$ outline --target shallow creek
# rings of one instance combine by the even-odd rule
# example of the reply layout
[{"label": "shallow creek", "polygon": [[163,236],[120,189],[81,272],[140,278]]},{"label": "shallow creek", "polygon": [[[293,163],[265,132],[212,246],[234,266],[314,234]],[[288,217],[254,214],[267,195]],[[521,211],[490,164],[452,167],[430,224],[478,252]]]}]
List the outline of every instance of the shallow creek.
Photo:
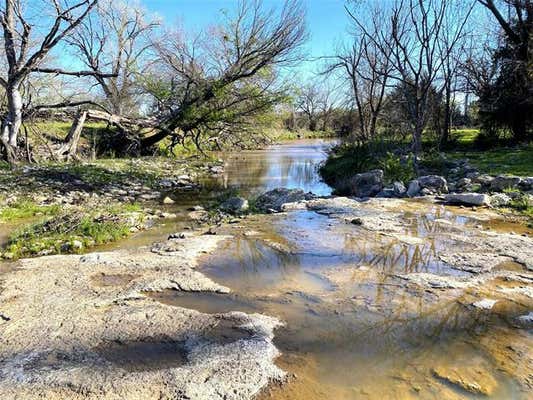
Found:
[{"label": "shallow creek", "polygon": [[[438,258],[444,250],[460,251],[476,240],[479,229],[523,233],[523,227],[494,219],[484,210],[475,211],[414,200],[397,205],[391,200],[390,206],[383,205],[383,213],[396,212],[406,224],[402,235],[390,235],[312,211],[302,210],[273,215],[253,215],[220,228],[220,234],[231,234],[233,239],[223,242],[216,251],[202,260],[200,271],[218,283],[231,288],[231,294],[168,291],[149,295],[160,302],[212,314],[239,311],[275,316],[286,324],[276,331],[275,343],[282,354],[275,362],[289,374],[287,384],[273,385],[260,395],[259,399],[483,399],[530,399],[523,382],[533,386],[533,366],[521,361],[529,358],[533,341],[531,331],[516,328],[515,318],[533,309],[532,303],[495,294],[492,288],[512,286],[513,282],[494,279],[478,287],[451,291],[409,285],[401,277],[414,272],[427,272],[442,276],[468,277],[471,273],[452,268]],[[265,150],[225,154],[226,172],[218,179],[204,182],[208,189],[201,193],[173,195],[177,202],[167,208],[178,216],[132,238],[100,250],[137,247],[162,240],[167,234],[195,226],[187,217],[187,207],[203,203],[227,188],[236,188],[247,197],[277,187],[300,188],[326,197],[332,190],[321,181],[316,170],[332,141],[312,140],[273,146]],[[155,355],[142,354],[139,363],[181,356],[158,348]],[[472,303],[488,297],[499,300],[491,310],[473,309]],[[109,276],[99,285],[120,285],[125,276]],[[523,266],[508,261],[497,268],[521,272]],[[375,212],[375,206],[370,203],[361,205],[361,213]],[[462,240],[457,240],[456,231],[461,231]]]},{"label": "shallow creek", "polygon": [[[509,356],[502,348],[525,338],[531,343],[530,332],[513,328],[513,318],[527,312],[530,305],[503,299],[491,310],[472,310],[471,303],[491,294],[491,283],[483,288],[446,296],[434,290],[414,289],[402,283],[396,276],[416,272],[429,272],[440,275],[466,276],[470,273],[450,268],[437,257],[443,249],[461,250],[462,244],[441,233],[465,227],[521,232],[521,226],[477,218],[483,212],[413,201],[396,210],[409,222],[405,236],[419,238],[420,242],[410,243],[308,211],[296,211],[281,215],[253,216],[224,229],[236,238],[224,243],[216,253],[203,259],[201,271],[217,282],[231,288],[232,294],[163,292],[152,296],[159,301],[208,313],[220,313],[230,311],[259,312],[278,317],[285,322],[285,327],[277,330],[275,342],[283,354],[276,362],[291,375],[287,385],[271,388],[261,396],[276,399],[404,399],[408,398],[439,399],[484,398],[504,399],[527,398],[527,394],[520,390],[508,362]],[[226,174],[213,187],[236,187],[248,195],[277,187],[299,188],[326,196],[331,190],[318,178],[316,167],[324,159],[328,141],[306,141],[271,147],[267,151],[245,152],[227,156]],[[508,263],[500,268],[522,270],[520,264]],[[532,370],[519,372],[531,376]]]}]

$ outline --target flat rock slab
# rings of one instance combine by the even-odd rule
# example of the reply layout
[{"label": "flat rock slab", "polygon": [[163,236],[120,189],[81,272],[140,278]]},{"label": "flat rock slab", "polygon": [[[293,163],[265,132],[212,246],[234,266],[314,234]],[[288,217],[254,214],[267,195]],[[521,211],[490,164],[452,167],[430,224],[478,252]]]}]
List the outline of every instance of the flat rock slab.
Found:
[{"label": "flat rock slab", "polygon": [[200,255],[215,249],[224,236],[201,236],[172,242],[172,251],[159,253],[149,250],[109,252],[82,256],[55,256],[19,261],[19,269],[4,275],[0,304],[1,313],[9,318],[0,320],[0,399],[250,399],[271,381],[281,379],[285,374],[272,362],[279,353],[272,342],[274,329],[281,324],[278,320],[262,315],[237,312],[209,315],[193,310],[163,304],[144,296],[144,292],[171,288],[181,290],[227,292],[226,288],[215,283],[194,269]]}]

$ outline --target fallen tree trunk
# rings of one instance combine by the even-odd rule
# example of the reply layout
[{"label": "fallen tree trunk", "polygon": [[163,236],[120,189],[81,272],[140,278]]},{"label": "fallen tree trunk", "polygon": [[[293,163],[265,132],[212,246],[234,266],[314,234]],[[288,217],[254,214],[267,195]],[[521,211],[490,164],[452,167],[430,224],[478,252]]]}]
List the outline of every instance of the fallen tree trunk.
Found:
[{"label": "fallen tree trunk", "polygon": [[65,138],[64,142],[56,152],[57,157],[62,160],[69,161],[76,156],[77,151],[79,142],[83,128],[85,122],[89,111],[79,110],[77,114],[69,131]]}]

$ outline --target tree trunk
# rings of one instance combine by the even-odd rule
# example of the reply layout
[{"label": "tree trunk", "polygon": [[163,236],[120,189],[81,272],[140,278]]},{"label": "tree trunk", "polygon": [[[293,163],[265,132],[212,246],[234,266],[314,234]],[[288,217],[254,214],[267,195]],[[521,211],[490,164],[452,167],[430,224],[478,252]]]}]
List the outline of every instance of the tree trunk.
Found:
[{"label": "tree trunk", "polygon": [[17,160],[18,136],[22,122],[22,97],[18,85],[9,85],[6,89],[8,112],[2,124],[2,134],[1,139],[4,149],[4,157],[9,163],[13,163]]},{"label": "tree trunk", "polygon": [[83,111],[79,110],[77,114],[69,131],[63,143],[57,152],[58,157],[67,161],[71,160],[75,156],[77,152],[79,141],[87,115],[87,111]]}]

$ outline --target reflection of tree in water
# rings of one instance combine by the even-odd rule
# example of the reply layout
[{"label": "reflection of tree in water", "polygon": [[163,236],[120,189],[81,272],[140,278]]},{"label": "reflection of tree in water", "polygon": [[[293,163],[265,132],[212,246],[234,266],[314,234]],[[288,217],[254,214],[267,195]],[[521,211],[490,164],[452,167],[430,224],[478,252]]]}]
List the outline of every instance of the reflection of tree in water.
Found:
[{"label": "reflection of tree in water", "polygon": [[260,240],[244,239],[236,237],[222,248],[219,254],[224,254],[224,257],[218,256],[212,259],[207,267],[216,275],[224,277],[233,281],[235,287],[242,286],[243,281],[245,285],[259,286],[263,286],[273,282],[282,281],[286,276],[300,271],[300,260],[298,255],[289,253],[275,249]]}]

